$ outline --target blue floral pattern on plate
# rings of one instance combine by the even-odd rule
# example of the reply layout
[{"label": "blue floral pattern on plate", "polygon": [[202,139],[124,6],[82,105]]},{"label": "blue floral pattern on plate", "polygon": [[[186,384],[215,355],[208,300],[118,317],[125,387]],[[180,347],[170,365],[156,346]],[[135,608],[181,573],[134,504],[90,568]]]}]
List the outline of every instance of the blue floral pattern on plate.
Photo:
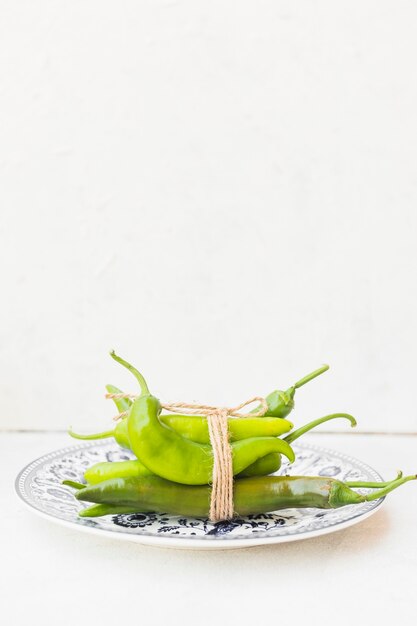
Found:
[{"label": "blue floral pattern on plate", "polygon": [[[40,513],[75,526],[128,535],[139,535],[144,538],[155,538],[155,545],[158,537],[194,540],[217,541],[242,540],[249,545],[259,543],[259,539],[274,539],[288,537],[288,540],[315,535],[319,531],[332,530],[354,519],[368,514],[382,503],[382,499],[332,510],[306,509],[288,509],[273,513],[254,515],[223,522],[213,523],[204,518],[190,518],[159,513],[144,513],[113,515],[91,519],[78,517],[78,511],[89,504],[79,502],[74,498],[72,489],[61,484],[63,480],[83,481],[83,475],[86,468],[99,461],[119,461],[133,458],[130,452],[123,450],[115,443],[97,441],[70,447],[52,452],[32,462],[21,471],[16,480],[16,492],[25,503]],[[376,471],[360,461],[337,452],[305,444],[293,445],[297,459],[291,466],[284,462],[279,474],[332,476],[341,480],[380,481],[381,477]]]}]

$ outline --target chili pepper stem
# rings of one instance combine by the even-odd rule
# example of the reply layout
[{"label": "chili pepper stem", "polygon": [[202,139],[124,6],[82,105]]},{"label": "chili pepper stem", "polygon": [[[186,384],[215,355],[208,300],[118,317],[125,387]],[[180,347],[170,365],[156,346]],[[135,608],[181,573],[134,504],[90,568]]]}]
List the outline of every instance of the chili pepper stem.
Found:
[{"label": "chili pepper stem", "polygon": [[417,475],[409,475],[401,478],[397,478],[391,481],[384,487],[373,493],[365,495],[364,498],[365,501],[372,501],[383,497],[400,486],[409,481],[417,479]]},{"label": "chili pepper stem", "polygon": [[141,395],[149,395],[149,390],[146,382],[143,376],[136,368],[126,361],[117,355],[113,349],[110,353],[111,357],[120,364],[125,367],[135,376],[139,383],[141,390]]},{"label": "chili pepper stem", "polygon": [[86,434],[82,434],[76,433],[70,428],[67,432],[71,437],[82,440],[89,440],[102,439],[112,437],[114,437],[114,428],[113,430],[105,431],[100,433]]},{"label": "chili pepper stem", "polygon": [[392,481],[371,482],[361,481],[348,481],[344,483],[344,484],[350,488],[367,488],[380,489],[385,487],[391,484]]},{"label": "chili pepper stem", "polygon": [[298,381],[292,386],[296,389],[297,389],[312,380],[320,375],[329,369],[329,365],[326,364],[307,375]]},{"label": "chili pepper stem", "polygon": [[333,419],[342,418],[348,419],[350,422],[352,427],[356,427],[357,423],[354,417],[349,414],[343,413],[335,413],[319,418],[308,423],[283,438],[287,443],[291,443],[307,432],[319,425]]},{"label": "chili pepper stem", "polygon": [[66,480],[62,481],[62,483],[63,485],[71,487],[77,489],[84,489],[86,486],[86,484],[70,480]]},{"label": "chili pepper stem", "polygon": [[[382,488],[389,485],[392,481],[371,482],[363,481],[345,481],[345,485],[351,488]],[[395,480],[402,478],[403,474],[401,471],[399,471]]]}]

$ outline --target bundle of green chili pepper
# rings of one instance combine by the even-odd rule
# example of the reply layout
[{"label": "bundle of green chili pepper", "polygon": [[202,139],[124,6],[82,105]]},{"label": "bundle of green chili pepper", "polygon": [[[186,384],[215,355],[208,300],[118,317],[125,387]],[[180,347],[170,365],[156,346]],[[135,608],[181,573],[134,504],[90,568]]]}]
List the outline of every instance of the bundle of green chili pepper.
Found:
[{"label": "bundle of green chili pepper", "polygon": [[[92,507],[80,511],[80,516],[97,516],[109,514],[157,511],[174,514],[197,516],[207,516],[210,507],[211,483],[213,472],[213,451],[211,447],[207,417],[195,415],[161,414],[162,407],[158,399],[150,394],[146,381],[138,370],[112,352],[111,356],[135,375],[142,393],[133,400],[109,384],[107,389],[121,414],[128,413],[119,422],[114,430],[92,435],[80,435],[70,431],[71,436],[81,439],[97,439],[112,437],[123,447],[131,449],[136,456],[135,460],[96,464],[86,470],[84,477],[88,485],[67,481],[63,483],[77,488],[76,499],[94,503]],[[272,511],[282,508],[296,508],[307,507],[332,508],[379,498],[415,476],[400,476],[387,483],[345,483],[326,477],[267,476],[281,468],[281,454],[293,463],[295,456],[290,444],[303,434],[320,424],[336,418],[347,418],[353,427],[357,424],[353,416],[343,413],[335,413],[315,420],[292,432],[292,424],[285,418],[293,408],[295,390],[327,370],[329,366],[323,366],[297,382],[285,392],[275,391],[266,397],[267,409],[262,417],[230,418],[228,422],[234,480],[233,488],[234,510],[239,515]],[[365,496],[353,491],[352,487],[375,487],[377,491]],[[288,433],[282,440],[278,436]]]},{"label": "bundle of green chili pepper", "polygon": [[[158,413],[153,419],[151,439],[153,443],[149,449],[143,445],[148,439],[144,433],[140,434],[141,444],[138,443],[138,428],[133,426],[133,447],[129,437],[127,416],[120,420],[114,429],[91,435],[82,435],[69,430],[71,437],[86,440],[114,437],[121,447],[133,450],[138,460],[121,462],[115,467],[115,463],[100,463],[87,470],[85,477],[89,483],[96,483],[115,476],[142,476],[154,473],[166,478],[187,484],[197,484],[201,473],[200,458],[205,462],[210,455],[210,445],[207,417],[195,415],[163,414]],[[236,466],[235,474],[245,477],[270,474],[280,469],[282,453],[292,462],[295,457],[290,444],[308,431],[323,423],[340,418],[348,419],[354,427],[357,421],[351,416],[344,413],[334,413],[317,419],[290,433],[283,439],[276,438],[292,430],[293,424],[285,418],[294,407],[294,396],[297,389],[329,369],[325,365],[304,377],[285,391],[275,390],[265,398],[269,408],[263,417],[250,417],[229,419],[229,430]],[[112,385],[107,385],[107,391],[115,397],[116,406],[121,414],[132,411],[133,401],[127,397],[117,397],[123,393]],[[140,384],[142,396],[147,397],[149,393],[145,380],[138,370],[112,352],[111,357],[131,371]],[[155,455],[155,443],[158,433],[164,437],[164,454]],[[189,465],[188,475],[192,475],[194,480],[179,474],[181,463]],[[212,467],[207,467],[203,482],[210,482]],[[178,468],[179,472],[166,474],[164,470],[167,464],[172,469]],[[168,427],[179,436],[172,434],[161,425]],[[140,411],[136,405],[134,412]],[[155,472],[155,460],[158,466]],[[197,446],[188,443],[193,441]],[[196,474],[195,467],[200,469]],[[140,444],[142,449],[138,450]]]}]

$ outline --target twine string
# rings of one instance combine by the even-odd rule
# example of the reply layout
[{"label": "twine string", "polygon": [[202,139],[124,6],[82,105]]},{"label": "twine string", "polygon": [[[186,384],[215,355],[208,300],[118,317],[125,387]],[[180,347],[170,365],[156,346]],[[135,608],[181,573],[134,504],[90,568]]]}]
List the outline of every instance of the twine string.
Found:
[{"label": "twine string", "polygon": [[[262,417],[268,409],[266,398],[255,396],[235,407],[230,408],[182,402],[172,403],[161,403],[162,408],[171,412],[189,415],[203,415],[207,417],[209,435],[213,453],[213,462],[212,485],[209,516],[210,521],[215,522],[231,519],[234,515],[233,492],[233,467],[232,450],[229,440],[228,417]],[[108,393],[105,398],[116,399],[126,398],[134,399],[140,396],[134,394],[114,393]],[[260,407],[251,413],[240,413],[241,409],[254,402],[260,402]],[[130,412],[125,410],[113,419],[121,419]]]},{"label": "twine string", "polygon": [[[259,396],[255,396],[234,407],[226,408],[202,404],[178,402],[174,403],[161,403],[161,407],[171,412],[190,415],[202,415],[206,416],[224,411],[227,412],[228,417],[262,417],[268,409],[267,403],[264,397]],[[117,393],[109,393],[105,394],[105,399],[136,399],[141,396],[137,394]],[[249,414],[240,412],[241,409],[255,402],[260,402],[260,408],[254,411]],[[116,421],[128,415],[128,410],[116,415],[113,419]]]}]

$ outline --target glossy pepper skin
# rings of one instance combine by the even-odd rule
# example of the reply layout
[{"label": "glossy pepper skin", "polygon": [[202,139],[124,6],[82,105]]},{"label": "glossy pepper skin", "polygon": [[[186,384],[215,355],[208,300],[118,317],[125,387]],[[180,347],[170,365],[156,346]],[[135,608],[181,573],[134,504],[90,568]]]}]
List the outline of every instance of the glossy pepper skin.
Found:
[{"label": "glossy pepper skin", "polygon": [[84,478],[88,484],[96,484],[115,477],[121,478],[149,476],[153,474],[138,460],[132,460],[113,462],[100,462],[93,465],[86,470],[84,474]]},{"label": "glossy pepper skin", "polygon": [[[328,477],[282,476],[255,477],[236,480],[234,484],[234,506],[237,516],[265,513],[290,508],[310,508],[331,509],[381,498],[407,481],[416,479],[415,475],[404,477],[400,475],[395,479],[386,483],[380,483],[376,491],[366,495],[355,492],[351,487],[373,487],[375,483],[344,482]],[[111,508],[106,512],[105,506],[124,509],[120,512],[162,512],[174,515],[183,515],[195,517],[207,517],[209,511],[211,490],[209,486],[187,486],[174,483],[155,476],[141,478],[113,479],[97,485],[80,489],[74,494],[79,501],[91,502],[101,506],[100,515],[114,512]],[[80,512],[80,516],[89,516],[88,509]]]},{"label": "glossy pepper skin", "polygon": [[[142,395],[133,402],[128,418],[128,431],[131,448],[139,460],[154,474],[171,481],[189,485],[209,484],[212,480],[213,462],[213,456],[212,447],[207,444],[199,444],[184,438],[160,422],[159,417],[161,406],[157,398],[151,395]],[[255,437],[232,442],[233,475],[238,474],[259,459],[271,453],[284,454],[292,463],[295,457],[293,450],[287,442],[274,437]]]}]

